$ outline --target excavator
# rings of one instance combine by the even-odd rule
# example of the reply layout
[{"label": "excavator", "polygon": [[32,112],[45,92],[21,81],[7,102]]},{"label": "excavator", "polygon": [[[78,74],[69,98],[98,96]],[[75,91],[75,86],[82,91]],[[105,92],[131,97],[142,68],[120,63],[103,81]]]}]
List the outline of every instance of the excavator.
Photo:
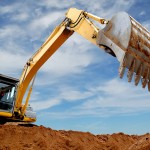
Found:
[{"label": "excavator", "polygon": [[[11,122],[21,122],[32,123],[36,121],[36,114],[28,103],[31,95],[36,73],[40,68],[58,49],[74,32],[76,32],[83,37],[107,53],[116,58],[120,62],[119,73],[120,78],[122,78],[124,74],[126,69],[128,69],[127,76],[130,83],[134,75],[135,85],[138,85],[139,81],[142,80],[142,86],[144,89],[147,85],[149,92],[150,90],[150,35],[149,31],[145,28],[133,18],[125,12],[120,12],[115,15],[109,20],[104,19],[94,15],[85,11],[74,8],[70,8],[67,12],[64,20],[54,30],[51,34],[39,49],[27,62],[24,67],[23,71],[19,80],[15,78],[9,77],[5,75],[0,74],[0,123]],[[102,24],[104,26],[101,30],[98,26],[98,24]]]}]

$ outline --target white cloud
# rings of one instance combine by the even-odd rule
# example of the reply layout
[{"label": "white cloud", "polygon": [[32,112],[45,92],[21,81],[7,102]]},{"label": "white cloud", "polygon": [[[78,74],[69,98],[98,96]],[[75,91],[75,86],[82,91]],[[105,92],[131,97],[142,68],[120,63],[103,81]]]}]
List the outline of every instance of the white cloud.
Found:
[{"label": "white cloud", "polygon": [[25,63],[27,58],[28,58],[28,55],[23,55],[6,51],[0,51],[1,61],[0,59],[1,64],[0,62],[1,73],[4,74],[5,74],[15,77],[19,77],[19,73],[23,70],[23,67]]},{"label": "white cloud", "polygon": [[4,6],[0,6],[0,15],[5,15],[1,17],[5,18],[5,16],[8,20],[9,18],[9,21],[21,22],[25,21],[30,18],[31,14],[30,13],[31,10],[29,9],[32,9],[30,5],[30,7],[26,4],[28,3],[24,3],[24,6],[23,3],[19,2],[13,2],[15,3],[11,3],[8,5]]},{"label": "white cloud", "polygon": [[85,1],[80,0],[80,4],[85,7],[86,10],[84,11],[88,11],[90,13],[96,14],[97,16],[102,17],[106,17],[106,19],[109,19],[118,12],[123,11],[128,11],[130,8],[135,2],[134,0],[130,1],[131,0],[106,0],[96,1],[98,0],[89,1],[88,3]]},{"label": "white cloud", "polygon": [[[61,118],[80,117],[87,116],[100,117],[104,117],[116,115],[128,115],[140,113],[145,112],[149,112],[150,104],[150,99],[149,101],[150,94],[146,91],[145,91],[140,87],[136,87],[133,85],[117,79],[112,79],[112,80],[104,82],[97,86],[93,86],[86,91],[81,92],[79,89],[76,89],[72,87],[67,87],[63,89],[60,89],[58,95],[57,93],[57,98],[53,98],[58,100],[56,101],[60,103],[53,103],[55,104],[50,106],[59,105],[60,105],[63,100],[70,102],[75,101],[79,101],[78,105],[68,108],[62,112],[60,111],[55,112],[51,112],[45,113],[49,116],[53,116],[55,118]],[[49,105],[50,101],[44,101],[40,104],[42,109],[50,108]],[[43,104],[46,107],[42,107]],[[34,107],[34,102],[33,105]]]},{"label": "white cloud", "polygon": [[109,108],[111,107],[105,107],[107,108],[91,109],[71,109],[67,108],[69,109],[62,111],[52,111],[52,112],[47,110],[47,112],[41,111],[43,112],[38,113],[39,115],[39,117],[44,118],[44,116],[46,116],[50,119],[57,119],[74,118],[81,118],[90,117],[88,118],[93,117],[91,118],[100,117],[100,118],[103,117],[120,116],[123,116],[136,115],[140,113],[140,114],[142,113],[149,112],[149,108],[131,108],[121,107],[123,108],[119,107],[115,107]]},{"label": "white cloud", "polygon": [[27,20],[29,17],[28,13],[24,12],[20,12],[22,13],[15,14],[12,18],[11,20],[15,21],[19,22],[18,21],[22,22]]},{"label": "white cloud", "polygon": [[[22,37],[23,38],[25,34],[25,31],[20,27],[18,25],[12,24],[13,25],[8,25],[1,28],[0,29],[0,39],[4,41],[5,43],[8,42],[8,39],[11,40],[13,40],[17,38],[21,38]],[[6,40],[7,38],[7,41],[4,40]]]},{"label": "white cloud", "polygon": [[57,0],[53,1],[53,0],[52,1],[46,0],[41,0],[43,1],[39,1],[38,0],[37,5],[42,6],[44,6],[48,8],[65,8],[70,6],[70,5],[74,4],[74,1],[73,0],[69,1],[65,0]]},{"label": "white cloud", "polygon": [[41,35],[43,31],[47,29],[49,27],[50,27],[51,24],[54,23],[60,19],[64,14],[60,11],[56,12],[52,12],[40,15],[41,16],[38,16],[34,19],[33,19],[29,25],[29,30],[30,30],[34,33],[33,37],[34,36],[36,37],[35,33]]},{"label": "white cloud", "polygon": [[91,95],[92,97],[92,93],[88,91],[84,91],[83,93],[83,91],[79,91],[79,89],[75,89],[72,87],[64,87],[60,89],[60,97],[59,95],[60,99],[63,99],[70,102],[72,101],[76,101],[83,100],[90,97]]},{"label": "white cloud", "polygon": [[16,11],[19,5],[17,4],[11,4],[13,5],[0,6],[0,13],[1,15],[4,14],[2,15],[12,13]]},{"label": "white cloud", "polygon": [[20,27],[17,25],[16,25],[12,24],[14,25],[10,25],[4,26],[4,27],[0,29],[0,40],[1,44],[0,49],[0,57],[1,55],[0,63],[1,73],[12,75],[15,77],[21,76],[20,75],[20,71],[18,70],[22,70],[26,62],[29,58],[31,56],[31,52],[26,49],[22,43],[22,39],[24,39],[25,41],[26,37],[27,39],[25,31]]},{"label": "white cloud", "polygon": [[34,110],[37,111],[43,110],[49,108],[50,108],[56,105],[58,105],[62,102],[58,99],[50,99],[48,100],[35,101],[33,102],[34,101],[30,102],[30,103]]},{"label": "white cloud", "polygon": [[86,92],[84,93],[77,91],[73,91],[67,90],[70,92],[66,92],[61,95],[63,97],[68,101],[75,101],[79,100],[84,99],[90,96],[92,94],[90,92]]},{"label": "white cloud", "polygon": [[144,90],[139,86],[140,87],[136,87],[132,84],[127,83],[123,81],[120,81],[116,79],[113,79],[95,88],[92,87],[93,94],[100,93],[97,98],[96,96],[95,98],[85,102],[81,107],[84,109],[91,109],[105,107],[138,107],[136,108],[145,107],[150,107],[150,103],[149,99],[150,93],[149,94],[147,90],[148,89]]},{"label": "white cloud", "polygon": [[78,35],[77,34],[73,34],[71,38],[61,47],[60,48],[48,61],[44,64],[40,70],[40,71],[42,74],[40,77],[39,75],[36,84],[39,85],[50,84],[58,80],[58,78],[70,76],[74,74],[80,74],[84,73],[86,67],[87,67],[90,65],[98,63],[98,62],[101,63],[104,58],[100,55],[102,53],[99,53],[99,49],[95,47],[96,46],[92,44],[87,41]]},{"label": "white cloud", "polygon": [[56,75],[60,76],[72,73],[80,73],[84,67],[86,67],[94,61],[93,58],[94,60],[93,56],[88,53],[83,53],[75,51],[73,48],[71,52],[63,52],[59,51],[54,54],[55,56],[50,59],[42,69],[42,71],[49,72]]},{"label": "white cloud", "polygon": [[[41,100],[46,98],[43,96],[45,95],[40,96],[40,93],[36,91],[35,92],[31,97],[31,101],[30,102],[31,106],[33,106],[34,110],[38,111],[41,110],[47,109],[57,105],[59,105],[64,101],[71,102],[76,101],[80,101],[90,97],[93,94],[91,93],[86,91],[81,92],[79,89],[72,86],[68,87],[70,86],[63,86],[65,85],[61,86],[57,89],[55,89],[55,97],[53,94],[53,96],[51,95],[52,98],[44,100]],[[50,92],[48,92],[45,96],[48,97]],[[46,91],[46,88],[45,89]]]},{"label": "white cloud", "polygon": [[147,13],[145,11],[141,11],[139,15],[143,16],[144,15]]},{"label": "white cloud", "polygon": [[146,21],[142,23],[145,28],[149,31],[150,31],[150,21],[148,21],[150,20]]}]

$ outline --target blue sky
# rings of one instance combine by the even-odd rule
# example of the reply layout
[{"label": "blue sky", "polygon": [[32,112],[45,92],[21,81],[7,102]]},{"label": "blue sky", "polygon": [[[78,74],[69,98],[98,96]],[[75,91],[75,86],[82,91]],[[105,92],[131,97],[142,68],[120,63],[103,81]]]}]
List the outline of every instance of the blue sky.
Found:
[{"label": "blue sky", "polygon": [[[118,72],[119,62],[113,57],[105,53],[100,49],[96,47],[75,33],[43,66],[38,72],[30,102],[31,105],[37,113],[37,120],[36,124],[56,129],[87,131],[97,134],[107,133],[122,132],[130,134],[142,134],[150,132],[150,94],[146,88],[144,91],[140,85],[135,87],[133,82],[128,84],[126,76],[122,81],[118,76]],[[86,1],[80,0],[76,1],[70,0],[41,0],[37,1],[33,0],[0,0],[0,55],[1,57],[0,62],[1,74],[5,74],[14,77],[19,78],[26,62],[41,45],[57,25],[59,25],[64,18],[68,8],[73,7],[84,10],[100,17],[109,19],[118,12],[125,11],[129,14],[149,30],[150,30],[150,0],[98,0]]]}]

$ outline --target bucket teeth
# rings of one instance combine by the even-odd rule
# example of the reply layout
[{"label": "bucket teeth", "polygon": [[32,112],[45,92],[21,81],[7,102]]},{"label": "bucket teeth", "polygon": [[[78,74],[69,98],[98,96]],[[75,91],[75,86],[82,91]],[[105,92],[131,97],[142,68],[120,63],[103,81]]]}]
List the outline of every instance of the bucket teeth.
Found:
[{"label": "bucket teeth", "polygon": [[134,71],[135,65],[135,58],[132,62],[127,75],[128,79],[128,82],[131,82]]},{"label": "bucket teeth", "polygon": [[125,67],[121,66],[119,68],[119,77],[122,78],[123,78],[123,76],[125,71]]},{"label": "bucket teeth", "polygon": [[133,74],[133,72],[129,70],[127,76],[128,78],[128,82],[131,82]]},{"label": "bucket teeth", "polygon": [[135,85],[137,86],[140,80],[142,71],[142,64],[141,64],[137,71],[136,75],[135,76]]},{"label": "bucket teeth", "polygon": [[148,81],[147,79],[143,78],[141,79],[142,83],[142,88],[145,88]]},{"label": "bucket teeth", "polygon": [[125,60],[120,64],[119,71],[119,77],[122,78],[123,78],[126,67]]},{"label": "bucket teeth", "polygon": [[149,69],[150,68],[146,68],[144,72],[144,74],[142,80],[142,87],[145,88],[148,82]]}]

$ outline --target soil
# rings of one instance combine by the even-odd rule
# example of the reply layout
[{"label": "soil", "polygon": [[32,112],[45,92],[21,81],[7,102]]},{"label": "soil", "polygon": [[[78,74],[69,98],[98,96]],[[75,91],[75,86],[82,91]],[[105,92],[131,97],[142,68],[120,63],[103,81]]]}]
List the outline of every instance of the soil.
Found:
[{"label": "soil", "polygon": [[110,134],[102,135],[94,135],[88,132],[70,131],[59,130],[59,131],[44,127],[45,126],[37,126],[29,127],[13,125],[0,125],[0,150],[150,150],[150,134],[140,135],[142,136],[134,135],[127,135],[123,133],[117,133],[109,135]]}]

